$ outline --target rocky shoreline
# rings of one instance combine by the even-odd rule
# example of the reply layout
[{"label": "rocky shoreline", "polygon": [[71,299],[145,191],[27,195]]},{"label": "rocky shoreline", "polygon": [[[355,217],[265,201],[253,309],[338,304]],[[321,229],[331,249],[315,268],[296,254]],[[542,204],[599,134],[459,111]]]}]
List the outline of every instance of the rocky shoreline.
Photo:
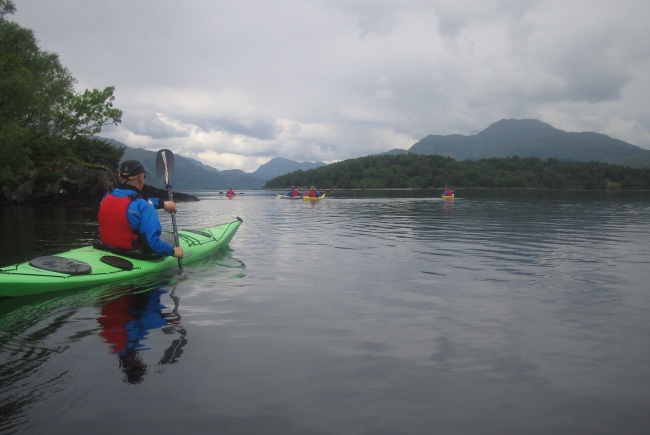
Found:
[{"label": "rocky shoreline", "polygon": [[[106,193],[116,187],[118,182],[116,173],[105,166],[95,165],[84,165],[72,162],[52,162],[48,166],[20,174],[16,177],[12,186],[6,185],[1,186],[0,204],[9,205],[52,206],[66,206],[99,204]],[[146,184],[142,192],[144,196],[167,200],[168,195],[166,190],[155,188]],[[174,191],[174,201],[179,202],[199,201],[197,197]]]}]

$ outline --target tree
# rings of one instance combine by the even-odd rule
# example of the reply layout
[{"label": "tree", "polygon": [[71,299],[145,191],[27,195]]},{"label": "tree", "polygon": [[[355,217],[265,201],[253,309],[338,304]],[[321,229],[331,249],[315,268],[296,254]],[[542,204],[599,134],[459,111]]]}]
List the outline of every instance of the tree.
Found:
[{"label": "tree", "polygon": [[77,139],[97,134],[104,125],[121,123],[121,111],[113,107],[114,87],[108,87],[103,90],[92,89],[80,93],[75,90],[76,80],[68,69],[61,64],[56,54],[40,50],[33,32],[5,19],[5,16],[16,11],[12,0],[0,0],[0,156],[0,182],[11,178],[12,174],[63,157],[74,155],[73,145]]},{"label": "tree", "polygon": [[447,185],[459,187],[523,188],[574,189],[607,189],[607,179],[620,180],[622,188],[640,188],[647,189],[650,185],[650,169],[637,169],[593,162],[560,162],[556,159],[520,158],[515,156],[507,158],[494,158],[457,162],[453,159],[436,155],[424,155],[410,154],[396,156],[388,155],[363,157],[339,162],[306,171],[299,171],[283,175],[270,180],[265,184],[267,188],[285,188],[292,184],[305,186],[313,184],[321,187],[346,188],[396,188],[400,187],[421,188],[440,188]]},{"label": "tree", "polygon": [[8,14],[13,14],[15,11],[15,4],[10,0],[0,0],[0,19],[4,19],[4,16]]},{"label": "tree", "polygon": [[114,87],[107,87],[102,91],[95,89],[91,91],[87,90],[80,94],[69,92],[64,96],[63,105],[55,107],[54,118],[56,129],[67,141],[72,141],[79,137],[85,137],[99,133],[104,126],[121,122],[121,111],[113,107],[114,95],[113,97]]}]

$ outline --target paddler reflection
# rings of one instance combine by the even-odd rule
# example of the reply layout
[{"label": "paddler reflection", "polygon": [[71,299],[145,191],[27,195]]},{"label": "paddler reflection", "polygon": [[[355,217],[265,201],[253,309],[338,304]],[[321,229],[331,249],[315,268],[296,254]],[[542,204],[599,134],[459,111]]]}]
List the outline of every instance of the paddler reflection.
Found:
[{"label": "paddler reflection", "polygon": [[[174,293],[174,288],[168,288],[163,287],[146,292],[134,294],[130,293],[113,300],[102,306],[100,316],[97,320],[103,328],[99,335],[110,347],[110,352],[117,355],[119,366],[124,374],[124,382],[131,384],[140,384],[149,370],[149,366],[143,359],[143,352],[151,350],[143,343],[152,331],[158,330],[167,335],[174,335],[171,345],[165,350],[157,365],[163,365],[176,363],[183,352],[183,347],[187,344],[186,331],[181,324],[181,317],[178,310],[180,300]],[[175,306],[171,310],[160,301],[168,292]]]}]

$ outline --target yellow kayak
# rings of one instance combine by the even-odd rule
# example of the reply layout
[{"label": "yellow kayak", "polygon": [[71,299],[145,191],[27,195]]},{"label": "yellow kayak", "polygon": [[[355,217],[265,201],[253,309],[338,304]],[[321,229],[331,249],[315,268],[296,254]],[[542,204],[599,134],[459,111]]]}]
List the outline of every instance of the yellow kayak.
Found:
[{"label": "yellow kayak", "polygon": [[322,194],[321,196],[317,197],[315,197],[303,196],[303,200],[320,200],[324,198],[325,198],[326,194]]},{"label": "yellow kayak", "polygon": [[452,196],[448,196],[442,195],[442,199],[449,200],[454,199],[454,194],[450,195]]}]

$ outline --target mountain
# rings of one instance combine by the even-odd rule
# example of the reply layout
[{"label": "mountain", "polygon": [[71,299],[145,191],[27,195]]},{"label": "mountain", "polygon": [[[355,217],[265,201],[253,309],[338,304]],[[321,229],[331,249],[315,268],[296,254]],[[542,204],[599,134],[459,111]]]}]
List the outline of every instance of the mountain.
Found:
[{"label": "mountain", "polygon": [[511,156],[549,158],[553,157],[563,161],[596,161],[639,168],[650,167],[650,151],[605,135],[591,132],[571,133],[560,130],[538,120],[530,119],[517,120],[511,119],[504,119],[491,125],[476,135],[470,136],[456,134],[452,135],[430,135],[413,145],[408,151],[420,154],[437,154],[454,158],[458,160],[476,160],[482,158]]},{"label": "mountain", "polygon": [[380,155],[391,155],[408,154],[409,152],[409,150],[401,149],[395,148],[397,149],[393,149],[386,152],[380,153]]},{"label": "mountain", "polygon": [[[261,187],[265,181],[240,171],[225,171],[221,172],[196,160],[177,155],[175,155],[175,165],[171,181],[174,191],[213,190],[224,190],[230,187],[237,189],[256,189]],[[137,160],[142,163],[149,174],[145,183],[158,188],[165,188],[164,184],[156,176],[156,152],[130,147],[115,140],[101,138],[103,140],[126,149],[120,162],[127,160]]]},{"label": "mountain", "polygon": [[219,170],[215,168],[204,164],[200,161],[192,158],[187,158],[187,159],[206,170],[215,172],[219,172]]},{"label": "mountain", "polygon": [[[247,173],[239,169],[224,170],[220,172],[224,175],[252,176],[258,179],[265,181],[278,175],[281,175],[298,169],[305,170],[327,165],[322,162],[311,163],[313,162],[297,162],[281,157],[277,157],[262,165],[254,172],[250,173]],[[219,172],[218,170],[212,167],[208,166],[197,160],[189,158],[191,161],[205,169]],[[404,154],[409,151],[404,150]]]},{"label": "mountain", "polygon": [[327,165],[323,162],[297,162],[281,157],[277,157],[272,159],[268,162],[262,165],[255,171],[250,174],[255,177],[266,181],[277,176],[298,170],[303,170],[303,171]]}]

